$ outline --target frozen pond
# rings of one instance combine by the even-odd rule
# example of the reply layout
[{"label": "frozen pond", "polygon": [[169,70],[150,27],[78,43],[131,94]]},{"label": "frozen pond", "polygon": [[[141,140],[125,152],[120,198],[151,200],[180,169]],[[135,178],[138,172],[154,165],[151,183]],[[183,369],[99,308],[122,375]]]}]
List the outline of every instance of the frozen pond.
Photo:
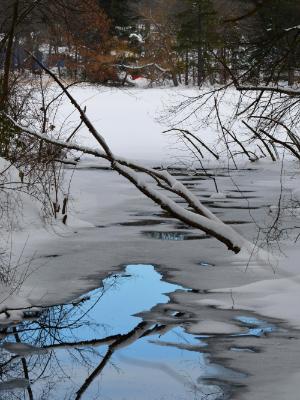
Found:
[{"label": "frozen pond", "polygon": [[[294,348],[299,334],[278,320],[239,310],[233,293],[214,292],[214,290],[251,283],[259,279],[269,279],[272,270],[252,271],[252,260],[233,260],[232,255],[213,239],[176,221],[143,198],[119,177],[102,168],[87,168],[79,171],[75,177],[74,207],[78,207],[80,218],[91,224],[74,230],[73,234],[62,239],[55,236],[51,245],[45,244],[37,261],[37,294],[45,286],[47,290],[36,305],[43,309],[31,309],[25,312],[27,320],[15,326],[4,327],[1,331],[0,372],[0,399],[57,399],[170,400],[269,399],[282,400],[287,392],[271,391],[275,381],[281,378],[283,364],[288,371],[294,371],[298,361],[298,355]],[[213,183],[200,174],[188,174],[183,170],[172,171],[183,181],[220,217],[252,239],[256,234],[257,225],[270,217],[269,209],[274,200],[272,181],[268,183],[270,190],[265,191],[265,177],[254,169],[231,172],[230,177],[224,169],[217,174],[218,183],[227,196],[223,199],[215,199],[211,196]],[[231,306],[226,308],[204,304],[211,297],[229,300]],[[75,289],[71,296],[67,289],[69,280]],[[57,295],[56,306],[48,307],[53,298],[53,293]],[[90,190],[89,181],[99,182],[95,189]],[[83,192],[86,196],[81,206],[80,196]],[[46,270],[41,270],[41,260],[45,262]],[[38,295],[31,289],[32,298]],[[54,280],[54,287],[48,286]]]}]

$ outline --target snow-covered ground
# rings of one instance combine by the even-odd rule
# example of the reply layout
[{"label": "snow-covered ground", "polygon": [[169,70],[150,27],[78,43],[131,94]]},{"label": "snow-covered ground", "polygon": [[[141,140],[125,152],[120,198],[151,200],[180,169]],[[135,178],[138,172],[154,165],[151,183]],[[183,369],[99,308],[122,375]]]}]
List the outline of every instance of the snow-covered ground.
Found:
[{"label": "snow-covered ground", "polygon": [[[194,333],[228,333],[234,329],[226,314],[228,310],[246,310],[284,322],[288,327],[300,329],[300,313],[297,305],[300,301],[299,242],[297,236],[300,232],[299,185],[299,164],[286,156],[284,163],[261,160],[253,164],[242,158],[240,170],[227,169],[226,152],[219,164],[211,159],[206,163],[215,174],[221,195],[216,195],[213,181],[188,169],[174,171],[183,183],[187,184],[209,209],[253,243],[265,247],[264,260],[256,252],[234,255],[214,239],[204,237],[200,240],[160,240],[153,234],[185,231],[198,236],[201,232],[185,227],[168,217],[119,175],[99,167],[104,164],[84,158],[71,180],[71,213],[67,227],[58,222],[46,223],[40,218],[37,205],[24,196],[24,204],[17,223],[10,231],[9,245],[12,255],[11,264],[21,264],[11,286],[2,285],[0,298],[1,310],[17,309],[0,315],[0,323],[16,321],[23,316],[19,308],[65,303],[100,285],[102,279],[127,264],[155,264],[167,280],[195,290],[206,290],[192,296],[182,294],[178,304],[189,304],[198,315],[199,323],[192,324],[187,328]],[[87,114],[116,154],[144,162],[148,165],[190,166],[187,153],[175,138],[162,133],[168,126],[169,118],[162,118],[169,108],[185,96],[192,96],[196,91],[189,89],[116,89],[81,87],[72,91],[75,98],[83,105],[87,106]],[[298,384],[298,375],[282,378],[279,386],[290,388],[289,397],[282,397],[284,392],[276,391],[276,381],[272,381],[272,399],[294,399],[293,392]],[[204,142],[213,146],[219,135],[216,123],[206,127],[199,124]],[[61,121],[70,114],[66,129],[71,129],[71,120],[78,120],[67,101],[60,112]],[[77,142],[85,145],[97,146],[87,131],[82,130],[76,137]],[[274,230],[266,237],[267,230],[277,221],[279,237],[273,237]],[[229,95],[224,114],[228,113],[231,100]],[[152,227],[147,225],[148,219],[157,221]],[[278,205],[281,209],[280,220],[276,219]],[[247,392],[243,398],[259,399],[271,397],[247,397]],[[221,309],[214,313],[207,305]],[[73,170],[67,170],[66,175],[71,176]],[[268,383],[260,382],[261,387]]]},{"label": "snow-covered ground", "polygon": [[[208,125],[208,121],[202,121],[203,114],[197,115],[191,115],[188,121],[184,121],[189,114],[189,110],[194,111],[195,105],[191,106],[186,109],[182,106],[182,110],[179,114],[179,104],[183,104],[190,99],[198,96],[199,90],[190,88],[174,88],[130,89],[86,87],[81,87],[71,90],[72,94],[81,105],[87,107],[86,112],[90,119],[105,138],[108,144],[116,155],[144,162],[167,165],[178,163],[182,166],[191,165],[191,153],[187,154],[187,148],[174,133],[163,133],[174,126],[182,128],[191,128],[192,132],[199,133],[207,145],[214,147],[218,142],[218,149],[223,152],[223,162],[227,164],[227,153],[223,151],[226,146],[219,141],[220,134],[217,121],[213,118]],[[57,125],[65,124],[64,134],[79,121],[78,114],[67,100],[60,109]],[[227,119],[231,115],[235,102],[238,97],[231,89],[226,96],[223,107],[220,111],[222,118]],[[82,128],[76,136],[76,140],[81,144],[91,146],[97,146],[96,142],[86,128]],[[206,157],[206,163],[212,163],[212,156],[201,148]],[[207,103],[204,111],[206,112],[214,105],[212,98]]]}]

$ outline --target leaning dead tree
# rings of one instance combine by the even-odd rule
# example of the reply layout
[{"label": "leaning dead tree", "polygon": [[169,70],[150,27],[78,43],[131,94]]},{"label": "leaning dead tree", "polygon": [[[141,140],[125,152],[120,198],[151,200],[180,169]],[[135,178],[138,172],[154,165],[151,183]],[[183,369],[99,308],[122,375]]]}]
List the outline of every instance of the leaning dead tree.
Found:
[{"label": "leaning dead tree", "polygon": [[[54,145],[62,149],[75,150],[99,158],[107,160],[110,164],[112,169],[117,172],[129,181],[141,192],[173,217],[190,226],[194,227],[215,238],[226,245],[229,249],[235,253],[239,253],[243,247],[248,247],[249,243],[243,238],[233,229],[224,223],[205,207],[197,197],[185,186],[175,178],[167,171],[151,169],[129,160],[116,156],[109,147],[104,138],[97,130],[87,116],[85,110],[81,107],[61,81],[51,71],[41,64],[41,66],[50,77],[56,82],[79,113],[81,120],[91,134],[99,144],[100,149],[96,149],[82,146],[69,141],[58,140],[53,137],[53,132],[48,132],[44,133],[36,131],[19,123],[6,114],[6,118],[17,128],[20,136],[28,135],[46,143]],[[183,199],[185,205],[178,204],[170,195],[174,195],[182,201]]]}]

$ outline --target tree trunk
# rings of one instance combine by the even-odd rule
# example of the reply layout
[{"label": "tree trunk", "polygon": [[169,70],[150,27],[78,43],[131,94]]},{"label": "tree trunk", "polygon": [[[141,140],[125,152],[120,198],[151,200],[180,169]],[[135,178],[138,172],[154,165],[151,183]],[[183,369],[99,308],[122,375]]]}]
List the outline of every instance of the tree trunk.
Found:
[{"label": "tree trunk", "polygon": [[203,54],[202,49],[203,48],[199,47],[197,53],[197,85],[200,87],[204,79],[204,71],[203,58]]},{"label": "tree trunk", "polygon": [[8,37],[4,65],[4,69],[1,88],[0,101],[0,110],[4,110],[9,96],[9,81],[11,66],[13,51],[14,38],[15,34],[15,29],[17,21],[18,16],[19,0],[16,0],[14,4],[13,11],[12,21],[11,26]]},{"label": "tree trunk", "polygon": [[179,85],[177,76],[175,72],[172,72],[172,80],[175,87],[179,87],[177,86]]},{"label": "tree trunk", "polygon": [[204,73],[203,54],[201,42],[202,42],[202,23],[201,12],[201,8],[200,1],[197,8],[198,16],[198,25],[197,29],[198,37],[197,60],[197,85],[200,87],[204,78]]},{"label": "tree trunk", "polygon": [[193,65],[192,73],[193,75],[193,86],[197,85],[196,84],[196,77],[195,70],[195,66]]},{"label": "tree trunk", "polygon": [[294,54],[292,51],[289,55],[288,60],[288,84],[289,86],[293,86],[295,83],[295,78],[294,61]]},{"label": "tree trunk", "polygon": [[225,85],[228,79],[228,72],[224,65],[227,65],[226,54],[226,49],[224,48],[223,47],[220,51],[220,57],[222,61],[222,62],[220,65],[220,83]]},{"label": "tree trunk", "polygon": [[189,55],[188,51],[186,51],[185,58],[185,85],[188,86],[189,82]]}]

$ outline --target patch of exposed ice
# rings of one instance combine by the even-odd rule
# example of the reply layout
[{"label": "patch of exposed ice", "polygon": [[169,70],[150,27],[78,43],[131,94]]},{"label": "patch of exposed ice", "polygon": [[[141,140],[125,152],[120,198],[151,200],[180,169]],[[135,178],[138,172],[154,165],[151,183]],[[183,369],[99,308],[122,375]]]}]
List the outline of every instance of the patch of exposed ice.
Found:
[{"label": "patch of exposed ice", "polygon": [[29,387],[30,383],[28,379],[13,379],[5,382],[1,382],[0,385],[0,391],[9,391],[17,389],[25,389]]},{"label": "patch of exposed ice", "polygon": [[21,356],[25,356],[33,354],[46,354],[48,350],[41,348],[37,347],[24,343],[5,342],[1,347],[7,351],[14,354]]},{"label": "patch of exposed ice", "polygon": [[196,323],[192,323],[187,326],[187,330],[189,333],[198,335],[203,334],[231,334],[243,331],[236,325],[219,321],[208,320],[204,320]]},{"label": "patch of exposed ice", "polygon": [[226,193],[219,192],[217,193],[213,193],[210,197],[211,199],[220,200],[226,199],[227,197]]}]

